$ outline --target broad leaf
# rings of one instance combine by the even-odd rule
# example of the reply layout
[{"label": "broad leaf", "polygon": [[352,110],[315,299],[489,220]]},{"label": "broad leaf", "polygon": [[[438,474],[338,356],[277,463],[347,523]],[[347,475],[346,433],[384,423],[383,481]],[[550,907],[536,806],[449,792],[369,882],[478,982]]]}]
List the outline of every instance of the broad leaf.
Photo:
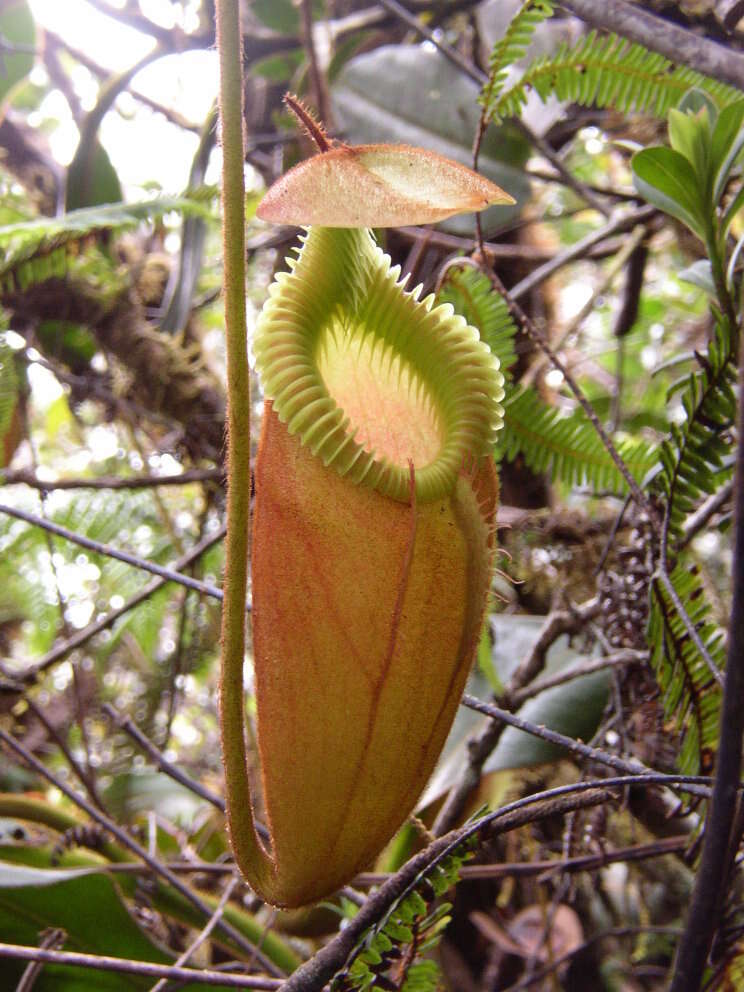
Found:
[{"label": "broad leaf", "polygon": [[711,170],[709,164],[711,127],[707,109],[703,109],[696,113],[684,113],[676,109],[671,109],[668,118],[669,137],[672,149],[682,154],[693,167],[697,180],[696,189],[703,209],[710,209],[709,195],[711,186]]},{"label": "broad leaf", "polygon": [[[37,945],[40,931],[49,927],[62,928],[68,936],[63,949],[168,964],[173,960],[140,930],[121,899],[115,884],[109,876],[89,869],[42,869],[0,862],[0,938],[7,943]],[[130,992],[151,987],[154,981],[133,976],[78,968],[73,969],[47,964],[34,984],[34,992]],[[24,968],[23,962],[4,963],[3,978],[13,988]],[[193,992],[206,987],[195,983],[186,987]]]},{"label": "broad leaf", "polygon": [[679,220],[704,240],[706,223],[697,189],[697,179],[692,165],[681,153],[671,148],[657,146],[642,150],[633,157],[632,164],[636,188],[650,203]]},{"label": "broad leaf", "polygon": [[734,164],[744,147],[744,99],[724,108],[720,113],[712,136],[710,152],[711,169],[714,177],[713,196],[714,205],[718,204],[723,194]]}]

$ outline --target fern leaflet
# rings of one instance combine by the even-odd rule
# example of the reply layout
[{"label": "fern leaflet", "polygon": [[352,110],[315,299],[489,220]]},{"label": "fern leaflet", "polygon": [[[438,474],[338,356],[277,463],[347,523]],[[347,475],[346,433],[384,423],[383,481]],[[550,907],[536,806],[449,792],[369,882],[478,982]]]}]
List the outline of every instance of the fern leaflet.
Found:
[{"label": "fern leaflet", "polygon": [[489,78],[483,89],[479,99],[484,108],[486,115],[490,116],[494,104],[502,90],[508,76],[508,68],[524,56],[537,26],[553,14],[553,6],[551,0],[527,0],[511,20],[503,37],[495,43],[489,59]]},{"label": "fern leaflet", "polygon": [[[677,762],[683,774],[707,773],[712,770],[718,735],[721,697],[720,689],[688,633],[678,612],[658,579],[651,584],[651,605],[648,629],[648,642],[651,649],[651,660],[662,695],[665,716],[673,721],[678,732],[682,733],[682,743]],[[709,618],[709,609],[697,571],[679,563],[671,573],[671,581],[712,660],[721,669],[725,660],[723,632]]]},{"label": "fern leaflet", "polygon": [[[552,478],[573,486],[587,485],[598,491],[624,493],[627,488],[625,481],[592,425],[583,412],[565,416],[559,410],[544,403],[533,388],[510,391],[504,403],[504,424],[499,443],[499,455],[512,459],[521,453],[529,468],[536,473],[549,473]],[[632,439],[616,441],[617,449],[635,479],[640,482],[657,460],[656,452],[643,441]]]},{"label": "fern leaflet", "polygon": [[476,843],[475,837],[469,837],[457,848],[422,874],[412,889],[400,898],[377,925],[369,930],[352,953],[345,969],[335,977],[331,985],[331,992],[367,992],[372,989],[397,989],[409,992],[434,992],[439,986],[439,969],[434,961],[418,957],[437,944],[449,922],[450,903],[443,902],[432,908],[434,902],[458,882],[460,866],[471,857]]},{"label": "fern leaflet", "polygon": [[[661,468],[655,484],[665,502],[669,535],[673,539],[680,539],[685,518],[705,497],[715,492],[730,475],[726,462],[732,446],[730,433],[736,412],[734,349],[735,337],[726,320],[719,315],[714,334],[705,355],[697,355],[701,367],[682,382],[679,396],[685,415],[683,423],[672,427],[670,436],[660,448]],[[721,692],[706,663],[661,584],[657,581],[652,585],[648,637],[652,653],[652,662],[668,716],[674,714],[679,729],[684,729],[679,764],[684,773],[710,769],[716,748]],[[670,579],[713,664],[720,670],[725,663],[724,634],[710,619],[710,611],[700,579],[679,561],[671,572]]]},{"label": "fern leaflet", "polygon": [[509,371],[516,362],[514,343],[517,330],[506,303],[493,289],[490,280],[483,272],[470,268],[449,268],[445,282],[438,295],[438,303],[449,302],[470,324],[478,329],[481,337],[499,360],[502,372],[509,379]]},{"label": "fern leaflet", "polygon": [[520,114],[532,89],[545,101],[550,95],[585,106],[612,107],[624,113],[641,112],[663,117],[692,87],[704,90],[717,102],[723,104],[742,99],[739,91],[684,66],[675,66],[666,58],[616,35],[600,36],[594,30],[574,45],[562,44],[555,54],[540,57],[531,63],[518,83],[503,93],[491,104],[489,118],[498,121]]},{"label": "fern leaflet", "polygon": [[679,536],[686,516],[702,498],[715,492],[731,474],[725,463],[732,447],[730,432],[735,422],[736,404],[736,373],[733,360],[734,337],[726,321],[719,319],[706,355],[697,354],[701,368],[691,373],[685,382],[679,398],[685,413],[685,419],[681,425],[674,425],[660,452],[663,469],[659,479],[659,486],[667,500],[670,530],[673,536]]},{"label": "fern leaflet", "polygon": [[164,197],[133,204],[110,204],[72,211],[55,218],[43,217],[0,227],[0,285],[4,292],[12,292],[17,284],[23,290],[25,286],[40,281],[28,267],[33,262],[44,267],[45,278],[55,275],[64,275],[66,254],[58,249],[84,240],[88,237],[102,231],[119,232],[136,226],[146,220],[156,220],[171,212],[179,212],[186,215],[209,215],[209,204],[216,194],[210,187],[181,197]]},{"label": "fern leaflet", "polygon": [[[497,457],[514,458],[521,453],[530,468],[537,473],[548,472],[553,479],[572,485],[588,485],[597,491],[626,492],[626,483],[590,422],[580,410],[566,418],[559,410],[544,403],[535,390],[517,388],[511,383],[509,371],[516,361],[514,342],[517,329],[506,303],[492,288],[490,281],[482,272],[469,269],[450,269],[438,298],[439,302],[448,302],[475,327],[500,361],[507,381],[506,386],[504,425],[497,448]],[[617,447],[634,477],[640,482],[658,459],[656,452],[643,441],[627,439],[618,442]]]}]

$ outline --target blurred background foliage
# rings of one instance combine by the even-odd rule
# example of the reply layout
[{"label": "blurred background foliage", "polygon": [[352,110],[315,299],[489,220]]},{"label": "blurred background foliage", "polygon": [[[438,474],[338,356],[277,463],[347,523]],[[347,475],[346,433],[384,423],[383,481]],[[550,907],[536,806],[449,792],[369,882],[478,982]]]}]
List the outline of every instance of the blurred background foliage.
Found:
[{"label": "blurred background foliage", "polygon": [[[0,9],[0,726],[49,771],[51,779],[9,750],[0,771],[0,943],[37,945],[48,927],[60,936],[50,946],[159,964],[173,963],[223,899],[222,920],[190,961],[204,971],[233,963],[268,976],[285,976],[356,910],[365,881],[321,911],[273,914],[233,880],[220,804],[220,751],[217,721],[225,389],[221,315],[214,12],[211,0],[5,0]],[[493,269],[578,383],[652,507],[673,513],[661,451],[681,461],[693,379],[715,367],[714,326],[701,239],[634,187],[630,156],[640,147],[667,143],[666,113],[692,88],[704,90],[717,109],[739,98],[722,83],[644,63],[643,86],[620,93],[605,82],[637,58],[587,34],[591,27],[558,6],[529,2],[516,39],[508,25],[521,6],[511,0],[413,0],[405,4],[350,0],[245,0],[244,30],[249,324],[298,232],[267,227],[252,217],[262,190],[311,150],[280,102],[287,89],[302,94],[339,140],[416,143],[473,165],[505,188],[518,204],[485,213],[479,246],[472,217],[382,233],[379,238],[403,272],[464,314],[499,355],[509,379],[502,441],[501,572],[469,691],[561,732],[662,771],[710,772],[718,726],[718,690],[651,584],[658,553],[652,518],[627,503],[628,485],[559,371],[521,332],[482,266]],[[390,988],[639,990],[664,988],[677,929],[689,898],[700,809],[692,797],[676,805],[663,790],[629,790],[618,805],[522,828],[479,853],[476,862],[516,864],[513,874],[481,871],[469,860],[442,920],[427,921],[439,970],[409,971],[426,949],[400,938],[407,964],[356,972],[356,987]],[[463,708],[418,813],[370,869],[394,872],[427,836],[465,821],[475,810],[596,771],[555,746],[511,728],[502,735]],[[674,582],[718,664],[730,607],[733,426],[719,406],[710,415],[722,448],[692,465],[707,481],[691,485],[674,522]],[[711,4],[654,1],[643,6],[703,36],[741,49],[744,38]],[[34,979],[37,990],[151,988],[156,978],[47,965]],[[188,893],[82,812],[63,789],[73,789],[162,864],[184,869]],[[536,875],[528,864],[633,849],[645,857],[611,858],[582,873]],[[714,978],[737,989],[739,917],[733,915]],[[109,556],[112,548],[198,580],[201,592]],[[598,50],[608,55],[593,94],[577,83]],[[3,962],[11,981],[23,982],[25,963]],[[737,159],[722,197],[732,196],[741,178]],[[137,870],[101,873],[116,862],[138,862]],[[733,213],[729,240],[742,235],[740,212]],[[545,63],[566,66],[542,84]],[[719,356],[724,378],[733,367],[729,351]],[[176,782],[163,763],[189,776]]]}]

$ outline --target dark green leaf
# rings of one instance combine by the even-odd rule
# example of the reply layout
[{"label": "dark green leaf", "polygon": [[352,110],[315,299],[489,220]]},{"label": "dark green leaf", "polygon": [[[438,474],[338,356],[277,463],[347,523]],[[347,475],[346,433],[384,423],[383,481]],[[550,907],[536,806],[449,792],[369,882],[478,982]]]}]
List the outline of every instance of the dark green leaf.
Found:
[{"label": "dark green leaf", "polygon": [[121,203],[123,196],[122,189],[116,172],[106,151],[97,139],[93,143],[81,142],[68,170],[65,200],[65,209],[68,211],[105,204]]},{"label": "dark green leaf", "polygon": [[[63,928],[67,934],[64,949],[171,965],[172,959],[142,932],[126,908],[111,877],[89,869],[39,869],[2,862],[0,866],[0,940],[10,943],[36,945],[40,931],[48,927]],[[141,979],[134,976],[47,965],[34,985],[35,992],[129,992],[152,987],[153,979]],[[10,979],[10,973],[18,975],[23,971],[23,964],[10,966],[6,961],[3,972],[4,980],[14,983],[17,979]],[[194,991],[205,986],[188,985]]]}]

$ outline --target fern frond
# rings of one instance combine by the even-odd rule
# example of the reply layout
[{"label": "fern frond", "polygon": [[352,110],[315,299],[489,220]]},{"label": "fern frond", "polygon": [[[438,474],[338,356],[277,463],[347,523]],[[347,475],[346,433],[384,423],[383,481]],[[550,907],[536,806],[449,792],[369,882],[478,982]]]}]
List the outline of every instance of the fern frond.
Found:
[{"label": "fern frond", "polygon": [[[518,454],[522,455],[528,467],[537,473],[548,473],[554,479],[572,486],[587,485],[596,491],[625,492],[626,483],[589,420],[581,412],[565,416],[559,410],[544,403],[534,389],[527,388],[508,393],[504,403],[504,424],[499,443],[500,456],[512,459]],[[656,461],[658,455],[649,445],[639,440],[624,439],[617,442],[616,446],[634,478],[640,482]]]},{"label": "fern frond", "polygon": [[[730,432],[735,420],[736,407],[735,336],[726,320],[719,315],[714,334],[705,355],[697,355],[701,368],[691,373],[676,392],[686,415],[682,424],[674,425],[660,449],[661,470],[655,484],[666,505],[670,544],[681,536],[685,518],[705,497],[715,492],[731,475],[726,461],[733,444]],[[684,773],[711,768],[716,747],[721,691],[710,672],[710,668],[664,588],[657,581],[652,585],[648,637],[653,665],[668,716],[674,715],[678,727],[683,733],[679,764]],[[704,588],[696,574],[678,563],[669,578],[713,665],[722,670],[725,660],[723,632],[712,622]]]},{"label": "fern frond", "polygon": [[506,81],[509,67],[524,56],[537,26],[553,14],[553,5],[551,0],[526,0],[511,21],[503,37],[494,44],[489,60],[489,78],[484,86],[479,99],[487,115],[491,114],[493,105],[501,92]]},{"label": "fern frond", "polygon": [[[673,721],[682,741],[677,764],[684,775],[711,772],[717,745],[721,699],[721,690],[692,640],[676,608],[658,579],[651,584],[648,641],[651,651],[651,661],[661,693],[666,718]],[[710,658],[721,670],[725,661],[724,634],[710,619],[710,611],[697,571],[680,562],[671,573],[670,579]]]},{"label": "fern frond", "polygon": [[12,350],[5,345],[0,345],[0,458],[2,454],[2,448],[3,440],[10,427],[17,401],[19,389],[19,381]]},{"label": "fern frond", "polygon": [[594,30],[574,45],[563,44],[553,55],[539,57],[529,66],[518,83],[500,95],[490,108],[489,119],[498,121],[520,114],[532,89],[545,101],[550,95],[584,106],[611,107],[623,113],[640,112],[662,117],[692,88],[703,89],[719,104],[729,103],[742,98],[739,91],[684,66],[675,66],[666,58],[616,35],[600,36]]},{"label": "fern frond", "polygon": [[66,254],[61,249],[102,231],[117,233],[135,227],[145,220],[158,220],[171,211],[186,215],[209,216],[209,203],[216,195],[210,187],[182,197],[162,197],[133,204],[110,204],[72,211],[55,218],[43,217],[0,227],[0,285],[5,293],[12,291],[17,283],[22,290],[25,284],[38,283],[37,273],[23,270],[23,265],[35,262],[43,267],[46,279],[53,275],[64,275]]},{"label": "fern frond", "polygon": [[419,954],[437,944],[449,922],[450,903],[444,902],[432,907],[436,900],[445,894],[459,879],[459,869],[472,855],[476,839],[469,837],[457,848],[422,874],[412,890],[408,891],[392,906],[379,923],[368,930],[351,954],[346,970],[336,976],[331,985],[331,992],[366,992],[371,989],[392,987],[411,992],[435,992],[439,987],[439,969],[434,961],[419,959]]},{"label": "fern frond", "polygon": [[662,468],[658,484],[667,502],[670,534],[679,537],[685,518],[698,504],[702,498],[715,492],[731,475],[726,460],[732,449],[731,430],[735,422],[736,406],[736,372],[734,360],[735,337],[725,320],[719,319],[706,354],[697,356],[701,367],[689,375],[679,396],[685,415],[683,423],[672,427],[670,436],[660,448]]},{"label": "fern frond", "polygon": [[482,340],[486,342],[494,355],[499,359],[501,370],[506,380],[510,380],[509,371],[516,361],[514,345],[517,329],[504,299],[494,291],[490,281],[484,273],[472,268],[450,268],[445,281],[437,296],[438,303],[449,302],[470,324],[478,329]]}]

